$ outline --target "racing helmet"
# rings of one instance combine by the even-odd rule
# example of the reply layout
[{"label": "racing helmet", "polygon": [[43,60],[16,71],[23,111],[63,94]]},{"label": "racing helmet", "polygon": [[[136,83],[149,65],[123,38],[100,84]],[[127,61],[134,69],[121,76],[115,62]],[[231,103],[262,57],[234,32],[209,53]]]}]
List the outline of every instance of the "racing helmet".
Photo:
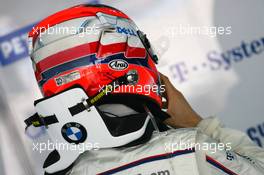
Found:
[{"label": "racing helmet", "polygon": [[[169,117],[161,110],[162,100],[161,94],[162,88],[158,72],[155,65],[158,59],[149,41],[144,33],[138,29],[134,22],[124,13],[112,7],[100,5],[83,4],[66,9],[49,16],[36,25],[29,34],[29,50],[32,61],[36,79],[44,98],[34,102],[37,113],[25,120],[27,127],[33,126],[38,127],[45,126],[52,140],[72,144],[90,143],[94,144],[99,143],[99,148],[108,148],[132,145],[150,137],[154,127],[149,116],[153,115],[157,120],[158,126],[162,131],[167,128],[160,122]],[[71,152],[63,150],[55,150],[47,157],[43,167],[47,174],[57,173],[71,166],[81,152],[77,151]],[[137,112],[136,114],[123,116],[117,118],[111,117],[102,111],[98,106],[112,103],[127,105]]]},{"label": "racing helmet", "polygon": [[160,84],[159,79],[159,75],[155,66],[157,59],[147,38],[137,27],[133,21],[126,15],[117,9],[103,5],[80,5],[59,12],[46,18],[36,25],[29,34],[30,46],[30,55],[32,60],[36,78],[44,97],[50,96],[58,93],[74,85],[78,84],[84,89],[88,96],[93,96],[104,86],[108,84],[116,78],[119,77],[132,70],[138,75],[138,79],[136,83],[137,89],[121,88],[112,93],[132,94],[141,95],[151,99],[157,104],[161,106],[161,98],[159,90],[154,88],[155,93],[152,86]]}]

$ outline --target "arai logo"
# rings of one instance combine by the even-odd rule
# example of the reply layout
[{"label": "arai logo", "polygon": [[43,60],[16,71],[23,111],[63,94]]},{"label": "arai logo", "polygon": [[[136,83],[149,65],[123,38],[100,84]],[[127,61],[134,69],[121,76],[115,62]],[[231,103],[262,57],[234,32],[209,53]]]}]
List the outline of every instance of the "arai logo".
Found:
[{"label": "arai logo", "polygon": [[108,66],[112,69],[115,70],[124,70],[128,68],[128,63],[126,61],[119,59],[115,59],[117,60],[111,60],[113,61],[109,62]]}]

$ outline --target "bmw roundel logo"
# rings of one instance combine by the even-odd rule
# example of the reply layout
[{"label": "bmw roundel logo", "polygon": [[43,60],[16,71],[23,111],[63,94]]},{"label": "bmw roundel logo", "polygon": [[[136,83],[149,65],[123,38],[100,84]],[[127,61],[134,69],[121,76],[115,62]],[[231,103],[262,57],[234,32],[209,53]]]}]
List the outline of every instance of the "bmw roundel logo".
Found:
[{"label": "bmw roundel logo", "polygon": [[85,128],[80,124],[75,122],[72,122],[64,124],[61,130],[62,135],[65,140],[70,143],[74,143],[77,144],[82,143],[86,140],[87,136],[87,132]]}]

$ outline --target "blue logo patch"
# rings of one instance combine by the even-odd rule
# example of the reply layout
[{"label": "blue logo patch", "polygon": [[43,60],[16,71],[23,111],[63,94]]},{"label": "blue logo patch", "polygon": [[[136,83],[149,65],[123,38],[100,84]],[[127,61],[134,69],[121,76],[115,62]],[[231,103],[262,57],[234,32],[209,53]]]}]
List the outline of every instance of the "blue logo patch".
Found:
[{"label": "blue logo patch", "polygon": [[71,143],[80,144],[78,143],[83,143],[85,141],[87,137],[87,133],[85,128],[80,124],[75,122],[69,122],[71,123],[66,123],[62,128],[61,132],[63,137],[67,142]]},{"label": "blue logo patch", "polygon": [[116,29],[117,32],[123,34],[134,36],[137,36],[136,32],[132,29],[128,28],[122,27],[117,26]]}]

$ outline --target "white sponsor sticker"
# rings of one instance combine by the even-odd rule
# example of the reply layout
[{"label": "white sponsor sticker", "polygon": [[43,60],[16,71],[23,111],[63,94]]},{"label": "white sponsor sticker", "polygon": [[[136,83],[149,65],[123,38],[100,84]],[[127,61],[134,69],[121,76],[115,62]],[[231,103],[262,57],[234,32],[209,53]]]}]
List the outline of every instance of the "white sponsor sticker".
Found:
[{"label": "white sponsor sticker", "polygon": [[64,75],[63,75],[57,78],[55,78],[55,79],[57,86],[60,86],[66,84],[75,80],[80,79],[80,73],[77,71],[75,71],[68,74]]}]

